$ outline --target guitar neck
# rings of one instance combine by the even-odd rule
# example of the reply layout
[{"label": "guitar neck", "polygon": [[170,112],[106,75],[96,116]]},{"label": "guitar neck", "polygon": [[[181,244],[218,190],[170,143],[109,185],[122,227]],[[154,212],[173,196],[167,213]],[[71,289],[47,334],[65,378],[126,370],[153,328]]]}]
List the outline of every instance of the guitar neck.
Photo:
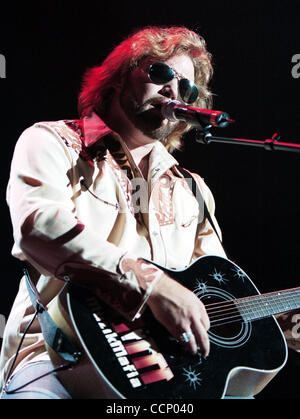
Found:
[{"label": "guitar neck", "polygon": [[300,307],[300,287],[281,291],[272,292],[267,294],[261,294],[249,297],[239,299],[235,300],[235,304],[239,311],[244,321],[249,321],[256,320],[280,313],[291,311]]}]

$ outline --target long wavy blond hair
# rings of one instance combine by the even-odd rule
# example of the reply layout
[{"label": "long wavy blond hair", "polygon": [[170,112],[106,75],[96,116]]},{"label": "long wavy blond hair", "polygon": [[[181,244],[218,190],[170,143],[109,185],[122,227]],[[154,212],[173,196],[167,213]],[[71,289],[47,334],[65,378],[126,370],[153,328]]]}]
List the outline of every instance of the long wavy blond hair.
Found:
[{"label": "long wavy blond hair", "polygon": [[[150,58],[155,60],[164,61],[175,55],[186,54],[192,59],[195,70],[195,82],[199,90],[199,97],[193,106],[203,108],[207,108],[211,107],[212,99],[212,95],[208,87],[213,71],[211,61],[211,54],[207,51],[205,40],[195,32],[183,27],[148,27],[133,34],[118,45],[107,57],[101,65],[90,69],[84,75],[81,91],[79,95],[78,104],[79,112],[81,117],[88,116],[94,111],[100,115],[105,115],[105,110],[108,109],[114,88],[125,80],[127,74],[138,66],[140,62],[146,58]],[[188,124],[184,122],[180,122],[177,127],[163,142],[169,152],[171,152],[180,147],[180,140],[184,132],[190,128]]]}]

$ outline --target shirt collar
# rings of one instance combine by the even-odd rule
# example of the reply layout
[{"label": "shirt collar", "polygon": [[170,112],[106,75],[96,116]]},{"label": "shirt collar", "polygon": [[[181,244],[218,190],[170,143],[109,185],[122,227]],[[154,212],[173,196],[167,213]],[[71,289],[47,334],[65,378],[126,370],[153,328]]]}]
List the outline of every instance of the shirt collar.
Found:
[{"label": "shirt collar", "polygon": [[[99,141],[105,137],[110,134],[115,134],[114,136],[118,138],[126,155],[128,156],[129,151],[126,145],[119,135],[116,135],[95,112],[89,116],[83,118],[82,128],[83,130],[83,141],[86,148],[88,148],[94,145]],[[173,166],[178,164],[177,160],[169,153],[161,142],[157,141],[154,146],[151,152],[150,157],[149,165],[151,172],[151,177],[155,179],[163,172],[167,170]]]},{"label": "shirt collar", "polygon": [[83,132],[83,141],[86,148],[87,148],[95,144],[99,140],[107,135],[112,133],[112,131],[96,113],[93,113],[89,116],[83,118],[82,126]]}]

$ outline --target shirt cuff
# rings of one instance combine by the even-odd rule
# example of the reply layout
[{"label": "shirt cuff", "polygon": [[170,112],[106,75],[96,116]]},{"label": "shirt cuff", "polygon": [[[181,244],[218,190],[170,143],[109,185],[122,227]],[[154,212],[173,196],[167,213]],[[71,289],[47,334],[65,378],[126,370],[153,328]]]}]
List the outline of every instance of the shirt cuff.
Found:
[{"label": "shirt cuff", "polygon": [[119,270],[121,274],[122,280],[130,282],[135,282],[139,286],[141,295],[141,299],[136,309],[131,316],[131,320],[133,321],[141,317],[148,299],[152,292],[155,286],[165,273],[160,269],[154,265],[142,258],[139,258],[133,255],[126,254],[120,259],[119,266]]}]

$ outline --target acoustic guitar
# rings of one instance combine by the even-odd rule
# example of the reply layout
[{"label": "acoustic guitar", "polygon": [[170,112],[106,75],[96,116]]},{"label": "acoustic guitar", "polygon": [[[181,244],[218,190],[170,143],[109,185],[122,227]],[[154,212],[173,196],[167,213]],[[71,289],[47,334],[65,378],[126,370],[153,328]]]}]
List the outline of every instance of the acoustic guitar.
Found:
[{"label": "acoustic guitar", "polygon": [[[218,256],[203,256],[186,269],[181,271],[167,269],[158,265],[167,274],[195,293],[205,306],[210,319],[211,326],[208,332],[211,344],[210,355],[205,360],[200,353],[192,355],[155,320],[148,308],[139,319],[131,323],[98,299],[89,290],[70,284],[65,287],[52,305],[50,313],[56,323],[79,346],[82,356],[78,362],[70,368],[59,373],[59,377],[74,398],[161,399],[208,399],[222,398],[226,395],[237,396],[249,396],[259,393],[285,364],[287,359],[287,348],[285,339],[273,315],[293,310],[300,307],[300,287],[261,295],[245,272],[233,262]],[[62,359],[48,346],[50,357],[56,366],[62,364]]]}]

